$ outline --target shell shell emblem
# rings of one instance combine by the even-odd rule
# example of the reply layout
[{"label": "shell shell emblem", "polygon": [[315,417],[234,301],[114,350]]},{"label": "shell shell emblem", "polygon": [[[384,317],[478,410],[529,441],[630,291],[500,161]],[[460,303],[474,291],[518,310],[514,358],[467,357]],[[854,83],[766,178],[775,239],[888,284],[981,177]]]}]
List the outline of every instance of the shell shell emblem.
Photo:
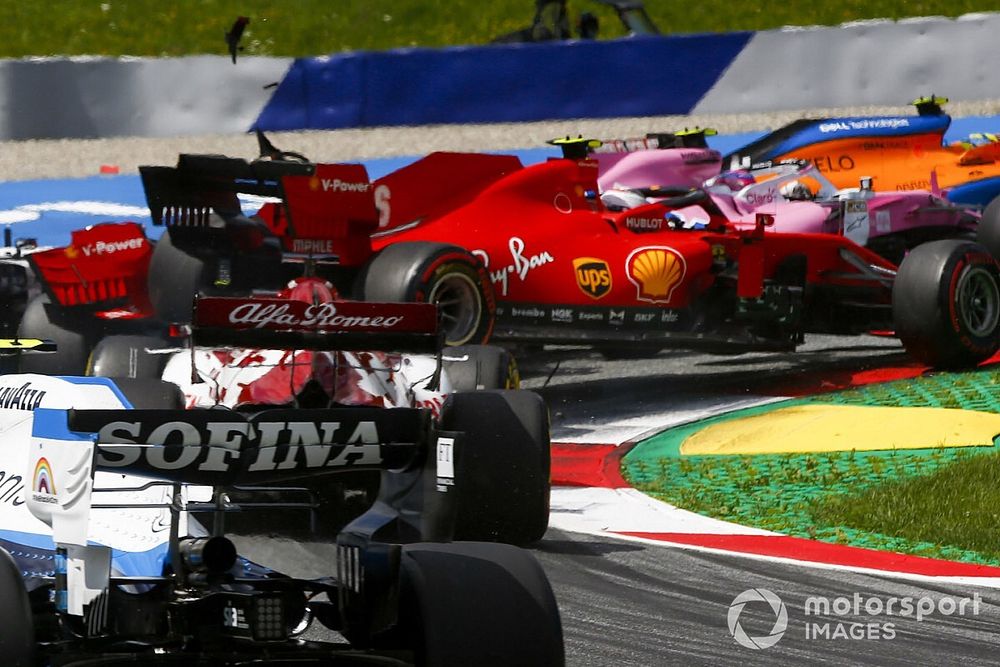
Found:
[{"label": "shell shell emblem", "polygon": [[665,303],[669,302],[675,289],[683,280],[686,274],[686,263],[682,255],[672,248],[666,247],[645,247],[634,250],[626,259],[626,274],[637,289],[637,300],[655,303]]}]

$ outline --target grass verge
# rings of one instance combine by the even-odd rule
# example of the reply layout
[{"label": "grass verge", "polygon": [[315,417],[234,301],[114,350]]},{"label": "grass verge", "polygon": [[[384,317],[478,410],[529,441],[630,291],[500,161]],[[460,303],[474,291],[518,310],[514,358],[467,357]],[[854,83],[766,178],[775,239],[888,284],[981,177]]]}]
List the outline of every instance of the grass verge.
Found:
[{"label": "grass verge", "polygon": [[653,467],[641,461],[626,467],[626,478],[639,490],[674,505],[712,517],[805,538],[932,557],[1000,565],[1000,535],[987,529],[1000,511],[1000,490],[994,481],[1000,473],[1000,458],[993,448],[944,448],[893,452],[841,452],[818,455],[780,455],[659,458]]},{"label": "grass verge", "polygon": [[[684,436],[696,427],[686,426],[661,434],[656,456],[642,455],[642,444],[625,458],[623,473],[634,487],[674,505],[717,518],[800,537],[968,562],[1000,565],[1000,531],[996,530],[1000,513],[1000,452],[996,446],[808,454],[733,456],[682,456],[677,453]],[[864,387],[795,401],[843,404],[942,407],[997,411],[1000,404],[1000,374],[996,370],[957,374],[940,374]]]},{"label": "grass verge", "polygon": [[[352,50],[378,50],[414,46],[433,47],[487,43],[496,36],[530,26],[534,13],[533,0],[340,0],[172,0],[51,0],[0,3],[0,57],[21,57],[31,55],[99,55],[176,56],[192,54],[226,54],[223,34],[240,14],[251,18],[243,40],[246,55],[309,56]],[[683,4],[668,0],[644,0],[649,15],[664,33],[695,33],[769,29],[789,25],[831,25],[863,19],[921,16],[955,16],[976,11],[996,11],[996,4],[982,0],[850,0],[779,3],[736,3],[711,0]],[[583,12],[592,12],[600,21],[602,38],[620,37],[624,31],[611,8],[589,0],[567,0],[571,23]]]}]

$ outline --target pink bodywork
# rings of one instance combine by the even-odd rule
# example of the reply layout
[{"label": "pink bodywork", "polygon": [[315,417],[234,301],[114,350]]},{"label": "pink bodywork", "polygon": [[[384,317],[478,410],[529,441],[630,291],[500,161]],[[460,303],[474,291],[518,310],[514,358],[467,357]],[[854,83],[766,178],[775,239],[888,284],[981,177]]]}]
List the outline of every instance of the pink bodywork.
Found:
[{"label": "pink bodywork", "polygon": [[[714,161],[717,151],[701,148],[668,148],[596,154],[600,169],[598,183],[602,193],[614,189],[647,188],[652,186],[706,188],[713,202],[732,223],[753,227],[758,212],[775,215],[774,231],[790,233],[843,233],[840,217],[830,215],[841,208],[843,197],[812,165],[777,165],[774,169],[753,172],[759,181],[734,192],[725,185],[705,183],[719,174],[721,159]],[[924,190],[885,193],[863,192],[853,196],[865,200],[869,218],[866,233],[852,239],[863,244],[870,237],[896,233],[920,227],[957,227],[974,232],[979,218],[978,214],[946,202],[938,193]],[[780,192],[781,185],[800,180],[818,182],[821,187],[815,200],[788,200]],[[690,206],[677,211],[688,219],[708,218],[708,213],[700,206]]]}]

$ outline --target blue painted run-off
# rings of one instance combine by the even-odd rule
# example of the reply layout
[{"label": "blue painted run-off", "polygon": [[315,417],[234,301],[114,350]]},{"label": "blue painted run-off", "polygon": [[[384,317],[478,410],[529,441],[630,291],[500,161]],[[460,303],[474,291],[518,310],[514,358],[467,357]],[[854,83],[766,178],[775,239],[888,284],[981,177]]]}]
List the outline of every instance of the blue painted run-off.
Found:
[{"label": "blue painted run-off", "polygon": [[254,125],[263,130],[327,129],[373,126],[529,121],[534,120],[688,114],[746,45],[753,33],[739,33],[629,38],[625,39],[396,50],[384,52],[355,52],[295,61]]},{"label": "blue painted run-off", "polygon": [[[11,226],[14,238],[35,238],[41,245],[66,245],[72,230],[99,222],[131,220],[146,224],[147,234],[152,238],[158,238],[163,228],[152,227],[138,174],[117,176],[98,176],[74,179],[23,181],[0,183],[0,226]],[[957,140],[977,131],[1000,133],[1000,116],[956,119],[945,136],[947,141]],[[413,161],[414,156],[364,160],[371,178],[378,178]],[[710,145],[725,154],[759,137],[761,132],[709,137]],[[533,164],[559,153],[552,147],[507,151],[516,155],[526,164]],[[651,127],[649,131],[665,131],[673,128]],[[129,207],[125,211],[114,207]]]}]

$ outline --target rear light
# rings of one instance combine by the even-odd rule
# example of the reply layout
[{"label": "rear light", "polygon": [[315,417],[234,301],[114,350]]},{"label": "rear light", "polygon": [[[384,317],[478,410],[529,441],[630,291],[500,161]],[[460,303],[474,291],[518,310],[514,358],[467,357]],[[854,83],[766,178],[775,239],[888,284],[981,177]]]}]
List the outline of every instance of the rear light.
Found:
[{"label": "rear light", "polygon": [[222,611],[222,624],[228,634],[240,637],[251,638],[256,641],[280,641],[288,638],[289,632],[284,601],[280,594],[263,594],[241,595],[228,595]]},{"label": "rear light", "polygon": [[185,338],[190,336],[192,332],[192,329],[190,325],[178,324],[170,324],[168,327],[168,338]]}]

